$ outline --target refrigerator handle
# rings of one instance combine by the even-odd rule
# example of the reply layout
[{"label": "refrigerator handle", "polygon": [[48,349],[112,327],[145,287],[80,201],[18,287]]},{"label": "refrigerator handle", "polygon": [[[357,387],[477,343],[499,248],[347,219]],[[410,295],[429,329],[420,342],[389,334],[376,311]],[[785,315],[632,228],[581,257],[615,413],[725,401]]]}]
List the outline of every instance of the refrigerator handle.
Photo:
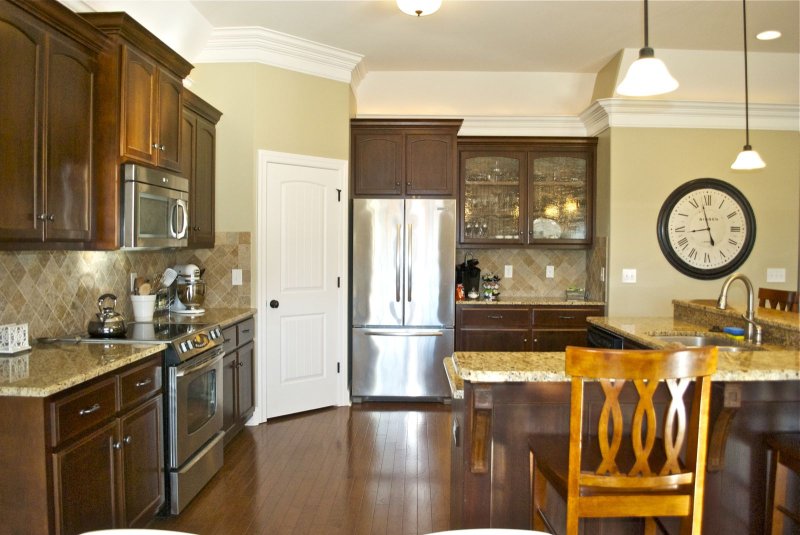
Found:
[{"label": "refrigerator handle", "polygon": [[410,303],[412,300],[412,279],[413,257],[413,225],[409,223],[408,226],[407,244],[408,250],[408,256],[407,260],[408,270],[407,293],[407,301]]},{"label": "refrigerator handle", "polygon": [[396,266],[396,302],[401,302],[401,241],[402,225],[398,224],[397,227],[396,254],[395,262]]}]

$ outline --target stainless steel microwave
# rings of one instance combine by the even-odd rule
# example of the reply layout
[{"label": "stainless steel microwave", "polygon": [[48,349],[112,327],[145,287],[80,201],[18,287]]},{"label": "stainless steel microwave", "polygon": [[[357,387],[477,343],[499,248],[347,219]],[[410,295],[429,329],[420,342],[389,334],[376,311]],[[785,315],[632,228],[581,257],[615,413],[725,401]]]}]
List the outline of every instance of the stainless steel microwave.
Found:
[{"label": "stainless steel microwave", "polygon": [[185,178],[158,170],[134,164],[123,164],[124,194],[122,216],[122,249],[152,249],[188,246],[189,215],[188,208],[189,181]]}]

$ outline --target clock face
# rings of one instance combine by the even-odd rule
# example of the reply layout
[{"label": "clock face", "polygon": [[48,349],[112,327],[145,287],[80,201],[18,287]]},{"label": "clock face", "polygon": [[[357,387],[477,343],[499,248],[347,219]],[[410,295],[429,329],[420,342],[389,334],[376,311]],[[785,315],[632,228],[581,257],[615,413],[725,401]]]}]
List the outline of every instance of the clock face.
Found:
[{"label": "clock face", "polygon": [[755,218],[750,204],[740,191],[729,184],[717,179],[706,178],[690,181],[676,189],[664,202],[658,217],[658,234],[659,244],[667,260],[680,271],[695,278],[704,279],[720,278],[731,273],[745,261],[753,247],[755,236]]}]

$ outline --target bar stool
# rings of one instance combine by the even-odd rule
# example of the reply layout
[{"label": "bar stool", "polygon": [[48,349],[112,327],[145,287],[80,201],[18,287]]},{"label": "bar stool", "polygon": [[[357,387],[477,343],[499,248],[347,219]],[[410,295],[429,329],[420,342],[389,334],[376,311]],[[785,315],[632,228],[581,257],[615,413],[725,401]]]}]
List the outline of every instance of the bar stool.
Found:
[{"label": "bar stool", "polygon": [[791,311],[798,312],[798,297],[797,292],[784,290],[765,288],[759,288],[758,293],[759,307],[770,307],[777,310]]},{"label": "bar stool", "polygon": [[[645,534],[655,534],[657,516],[681,516],[681,535],[701,535],[711,377],[717,367],[717,347],[710,346],[673,350],[615,350],[566,347],[566,373],[571,376],[570,428],[568,436],[535,435],[529,439],[532,494],[531,522],[533,529],[553,529],[545,511],[548,482],[565,499],[567,512],[566,535],[578,535],[580,518],[645,517]],[[601,387],[604,400],[595,427],[585,422],[584,392],[585,382]],[[663,438],[656,440],[657,433],[655,393],[663,380],[669,393],[662,429]],[[628,382],[633,383],[638,399],[630,422],[623,421],[622,390]],[[695,384],[689,415],[683,397],[693,380]],[[683,461],[678,456],[685,445],[685,457]]]},{"label": "bar stool", "polygon": [[793,507],[786,503],[789,471],[800,477],[800,433],[769,434],[765,440],[770,456],[766,511],[766,524],[764,534],[780,535],[784,533],[784,519],[788,518],[793,526],[791,533],[800,533],[800,503],[795,503]]}]

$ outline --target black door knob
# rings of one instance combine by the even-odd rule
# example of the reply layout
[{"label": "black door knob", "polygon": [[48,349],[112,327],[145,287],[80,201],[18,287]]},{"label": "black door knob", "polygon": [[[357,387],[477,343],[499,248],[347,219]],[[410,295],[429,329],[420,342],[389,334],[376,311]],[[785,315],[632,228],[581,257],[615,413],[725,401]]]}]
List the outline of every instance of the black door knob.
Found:
[{"label": "black door knob", "polygon": [[269,302],[269,306],[272,308],[278,308],[279,306],[279,302],[276,300],[272,300]]}]

